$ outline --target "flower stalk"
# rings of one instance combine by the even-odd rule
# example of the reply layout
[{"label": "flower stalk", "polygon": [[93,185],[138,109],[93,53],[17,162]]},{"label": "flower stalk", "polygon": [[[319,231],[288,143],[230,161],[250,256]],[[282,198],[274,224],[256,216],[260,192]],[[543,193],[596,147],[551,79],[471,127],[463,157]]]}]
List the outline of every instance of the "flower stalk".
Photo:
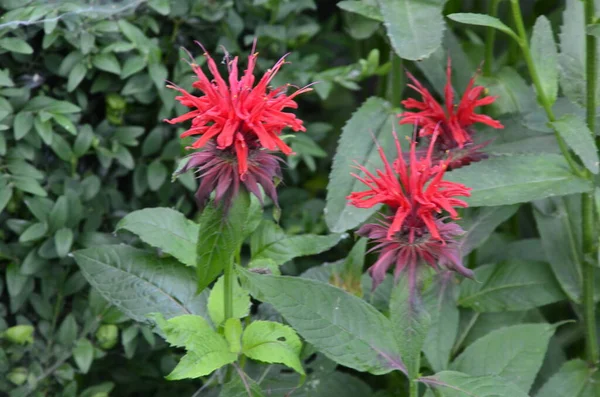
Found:
[{"label": "flower stalk", "polygon": [[[494,55],[494,45],[496,33],[496,29],[492,27],[488,27],[486,32],[485,51],[485,62],[483,66],[483,72],[484,76],[491,76],[493,67]],[[490,4],[489,10],[488,14],[493,17],[496,17],[498,10],[499,4],[501,0],[492,0]]]},{"label": "flower stalk", "polygon": [[[544,92],[540,78],[532,58],[527,36],[518,0],[511,0],[511,8],[514,21],[517,29],[518,39],[518,43],[521,49],[532,80],[536,90],[538,102],[544,109],[550,122],[556,121],[556,118],[552,109],[552,104]],[[586,172],[579,167],[569,151],[567,145],[559,134],[555,130],[555,136],[562,154],[572,171],[579,176],[584,176]]]},{"label": "flower stalk", "polygon": [[[593,193],[584,193],[582,197],[583,259],[583,300],[587,358],[591,364],[597,365],[600,359],[600,355],[597,336],[594,294],[595,267],[597,263],[593,263],[593,258],[597,257],[595,242],[596,229]],[[586,35],[586,74],[587,86],[586,119],[587,125],[594,138],[595,134],[596,98],[597,73],[596,68],[597,61],[596,46],[596,38],[592,35]],[[585,0],[584,9],[586,25],[594,23],[594,0]]]}]

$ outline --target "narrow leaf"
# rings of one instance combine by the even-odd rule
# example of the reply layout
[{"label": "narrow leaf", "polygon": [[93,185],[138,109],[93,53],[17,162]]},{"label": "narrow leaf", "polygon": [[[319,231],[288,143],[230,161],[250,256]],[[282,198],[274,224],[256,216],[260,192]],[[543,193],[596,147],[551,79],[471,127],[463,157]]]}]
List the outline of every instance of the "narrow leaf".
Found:
[{"label": "narrow leaf", "polygon": [[511,205],[509,206],[485,207],[477,210],[473,215],[472,211],[470,216],[465,217],[460,223],[465,232],[460,241],[461,253],[464,257],[486,241],[488,237],[492,234],[497,227],[514,215],[519,208],[519,205]]},{"label": "narrow leaf", "polygon": [[457,22],[467,24],[480,26],[491,27],[499,30],[507,34],[511,37],[518,42],[520,42],[519,38],[515,32],[497,18],[485,14],[469,13],[456,13],[450,14],[447,17]]},{"label": "narrow leaf", "polygon": [[599,171],[599,159],[593,135],[582,118],[572,114],[567,114],[550,124],[555,130],[582,161],[586,168],[596,175]]}]

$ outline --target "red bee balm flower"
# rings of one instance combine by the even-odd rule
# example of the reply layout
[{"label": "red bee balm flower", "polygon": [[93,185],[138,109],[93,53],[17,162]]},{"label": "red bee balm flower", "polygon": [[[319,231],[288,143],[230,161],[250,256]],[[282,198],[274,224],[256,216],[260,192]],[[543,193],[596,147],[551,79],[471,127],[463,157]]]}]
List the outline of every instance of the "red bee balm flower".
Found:
[{"label": "red bee balm flower", "polygon": [[227,62],[229,76],[227,82],[221,75],[214,60],[203,48],[209,69],[214,79],[210,81],[200,67],[194,63],[190,64],[199,79],[192,86],[203,92],[204,96],[198,97],[173,84],[168,86],[183,94],[175,98],[182,104],[194,110],[166,122],[173,124],[192,119],[191,128],[182,134],[182,138],[194,135],[201,135],[190,148],[198,149],[215,137],[218,149],[234,148],[237,156],[240,176],[243,180],[248,170],[248,145],[257,140],[262,147],[271,150],[279,149],[286,154],[291,154],[292,150],[278,136],[284,128],[290,127],[295,131],[306,131],[301,121],[293,114],[282,111],[286,108],[298,108],[293,97],[313,89],[305,87],[289,95],[285,93],[287,86],[271,89],[268,85],[284,63],[284,56],[270,69],[266,72],[256,85],[253,73],[258,55],[252,48],[252,53],[248,58],[248,67],[240,78],[238,74],[238,56]]},{"label": "red bee balm flower", "polygon": [[399,115],[401,124],[413,124],[420,127],[420,136],[432,135],[439,123],[441,131],[438,143],[443,151],[457,147],[462,149],[464,145],[472,142],[472,132],[469,127],[478,122],[496,128],[503,128],[502,124],[486,115],[475,113],[475,108],[493,103],[497,98],[489,95],[479,99],[479,97],[486,87],[480,86],[474,86],[474,77],[470,79],[469,83],[458,105],[454,106],[454,95],[451,83],[451,61],[449,57],[446,70],[447,82],[444,91],[445,107],[438,103],[428,90],[411,74],[407,74],[414,84],[409,86],[422,95],[422,102],[412,98],[402,101],[406,109],[414,109],[419,110],[414,112],[407,111]]},{"label": "red bee balm flower", "polygon": [[387,269],[392,263],[396,263],[396,277],[404,269],[408,267],[412,273],[420,259],[437,269],[438,263],[466,275],[471,275],[470,271],[461,265],[457,246],[454,237],[462,232],[458,225],[444,223],[439,215],[444,209],[453,220],[459,218],[455,207],[466,207],[467,204],[455,196],[470,196],[470,188],[458,183],[442,180],[450,159],[434,163],[432,159],[432,154],[439,131],[435,129],[426,155],[418,159],[416,153],[416,142],[412,141],[409,154],[409,165],[405,160],[397,137],[394,133],[398,157],[391,166],[380,146],[378,150],[384,165],[384,170],[377,170],[375,175],[362,166],[357,166],[366,176],[353,175],[370,188],[365,191],[352,193],[347,197],[351,204],[359,208],[369,208],[379,204],[386,204],[394,214],[386,221],[375,225],[366,225],[359,230],[359,234],[374,239],[379,243],[374,249],[381,249],[381,257],[370,270],[374,280],[374,287],[381,283]]}]

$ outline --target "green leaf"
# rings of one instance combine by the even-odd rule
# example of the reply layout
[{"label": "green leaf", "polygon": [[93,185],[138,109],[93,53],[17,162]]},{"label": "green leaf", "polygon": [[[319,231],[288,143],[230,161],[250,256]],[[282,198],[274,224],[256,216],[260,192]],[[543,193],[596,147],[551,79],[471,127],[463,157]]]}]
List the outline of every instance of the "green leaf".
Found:
[{"label": "green leaf", "polygon": [[599,159],[593,135],[587,126],[584,120],[573,114],[568,114],[555,121],[549,123],[581,160],[585,167],[593,173],[598,175],[599,169]]},{"label": "green leaf", "polygon": [[78,329],[77,323],[72,313],[69,313],[64,319],[61,324],[58,330],[57,334],[57,338],[58,342],[64,346],[71,346],[77,337]]},{"label": "green leaf", "polygon": [[278,225],[271,221],[264,220],[252,234],[250,242],[252,256],[251,257],[251,267],[253,262],[271,261],[275,265],[280,265],[296,257],[318,254],[331,248],[339,242],[341,236],[338,234],[333,234],[325,236],[311,235],[312,234],[288,236]]},{"label": "green leaf", "polygon": [[1,39],[0,40],[0,47],[12,52],[23,54],[33,54],[33,48],[24,40],[18,38],[10,37],[6,37]]},{"label": "green leaf", "polygon": [[48,221],[50,226],[50,231],[55,231],[65,226],[67,221],[70,209],[69,208],[69,201],[67,196],[60,196],[53,205],[48,217]]},{"label": "green leaf", "polygon": [[537,19],[533,29],[531,40],[531,54],[535,68],[539,76],[543,90],[547,99],[553,104],[556,100],[558,91],[558,57],[556,45],[550,23],[546,17],[542,15]]},{"label": "green leaf", "polygon": [[159,160],[156,160],[149,164],[147,175],[149,188],[153,191],[157,191],[163,184],[166,181],[168,173],[166,166]]},{"label": "green leaf", "polygon": [[430,289],[425,292],[423,298],[424,304],[427,311],[431,317],[431,323],[422,348],[427,360],[435,372],[447,369],[449,363],[451,351],[459,329],[459,311],[456,303],[457,299],[457,288],[455,282],[455,278],[453,272],[445,272],[437,275]]},{"label": "green leaf", "polygon": [[395,51],[401,58],[418,61],[429,56],[441,45],[445,26],[441,11],[445,1],[429,0],[378,0],[388,36]]},{"label": "green leaf", "polygon": [[436,397],[528,397],[527,393],[521,390],[507,379],[497,376],[475,376],[453,371],[444,371],[431,376],[420,378],[421,382],[426,384],[436,391]]},{"label": "green leaf", "polygon": [[73,67],[69,73],[67,84],[67,91],[71,92],[76,89],[81,82],[85,76],[87,72],[87,67],[83,62],[79,62]]},{"label": "green leaf", "polygon": [[3,338],[9,341],[9,342],[24,345],[33,343],[33,337],[34,327],[30,325],[17,325],[9,328],[0,333],[0,338]]},{"label": "green leaf", "polygon": [[52,123],[48,120],[43,122],[38,115],[34,120],[35,129],[38,134],[46,145],[50,145],[52,142],[53,134],[52,127]]},{"label": "green leaf", "polygon": [[487,207],[477,209],[476,211],[470,210],[469,215],[465,216],[459,223],[465,231],[459,242],[460,250],[461,255],[464,257],[483,244],[499,225],[503,223],[516,213],[519,208],[519,205]]},{"label": "green leaf", "polygon": [[165,334],[167,342],[172,346],[185,347],[187,353],[173,370],[166,378],[170,380],[176,380],[190,378],[196,378],[208,375],[219,368],[237,360],[237,354],[230,352],[228,344],[224,337],[216,333],[208,324],[204,318],[192,315],[182,315],[165,321],[161,314],[155,314],[154,319]]},{"label": "green leaf", "polygon": [[[218,397],[265,397],[265,395],[262,391],[259,385],[246,375],[244,374],[242,374],[245,378],[244,382],[240,377],[236,377],[224,385]],[[250,394],[246,388],[246,383],[250,389]]]},{"label": "green leaf", "polygon": [[61,101],[51,98],[47,96],[37,96],[27,102],[23,108],[23,111],[38,112],[43,110],[49,113],[59,113],[64,114],[77,113],[81,112],[81,108],[69,102],[65,101]]},{"label": "green leaf", "polygon": [[[208,301],[208,311],[211,319],[216,328],[218,327],[226,320],[224,310],[224,277],[220,277],[214,285],[210,293]],[[251,304],[249,295],[239,284],[236,277],[233,281],[233,292],[232,296],[233,318],[245,318],[249,313]]]},{"label": "green leaf", "polygon": [[385,21],[384,20],[382,13],[377,5],[371,5],[366,2],[362,0],[345,0],[337,3],[337,6],[342,9],[349,12],[358,14],[371,19],[381,22]]},{"label": "green leaf", "polygon": [[104,71],[118,75],[122,74],[121,73],[121,68],[118,60],[114,54],[108,53],[101,53],[94,56],[92,60],[93,65],[97,68]]},{"label": "green leaf", "polygon": [[102,296],[135,321],[146,322],[148,313],[160,312],[167,318],[187,314],[206,315],[207,294],[196,295],[196,284],[193,270],[185,267],[175,260],[168,258],[157,258],[154,254],[130,247],[121,245],[116,246],[100,246],[76,251],[72,253],[88,282],[102,294]]},{"label": "green leaf", "polygon": [[537,155],[519,155],[494,157],[484,161],[478,162],[451,172],[446,175],[445,180],[461,183],[472,188],[471,197],[465,199],[470,206],[491,206],[513,204],[554,196],[558,196],[590,191],[592,188],[590,182],[576,176],[570,172],[567,164],[563,157],[559,155],[545,153]]},{"label": "green leaf", "polygon": [[229,345],[231,352],[236,353],[240,353],[242,348],[241,344],[242,328],[241,321],[237,318],[230,318],[225,321],[223,333]]},{"label": "green leaf", "polygon": [[366,371],[376,374],[383,374],[402,367],[393,333],[392,323],[374,308],[361,299],[333,286],[311,280],[294,277],[263,275],[254,274],[239,267],[237,269],[243,284],[257,300],[270,303],[305,340],[331,359],[342,365],[361,371]]},{"label": "green leaf", "polygon": [[447,15],[447,17],[457,22],[466,24],[489,27],[497,29],[507,34],[519,43],[520,39],[515,32],[497,18],[485,14],[469,13],[454,13]]},{"label": "green leaf", "polygon": [[46,223],[38,222],[39,223],[34,223],[25,230],[19,237],[19,242],[24,243],[37,240],[45,236],[45,235],[48,230],[48,226]]},{"label": "green leaf", "polygon": [[403,361],[407,368],[409,379],[415,379],[419,373],[419,366],[421,351],[431,323],[431,317],[424,307],[419,292],[414,290],[417,286],[410,286],[409,277],[406,275],[400,278],[398,284],[393,288],[390,303],[390,318],[394,328],[394,335]]},{"label": "green leaf", "polygon": [[69,144],[62,136],[58,134],[54,134],[52,140],[51,145],[50,145],[55,154],[61,159],[66,162],[70,162],[73,157],[73,152]]},{"label": "green leaf", "polygon": [[73,152],[76,157],[81,157],[87,153],[93,142],[94,138],[94,134],[92,130],[88,125],[84,125],[80,130],[75,140],[73,147]]},{"label": "green leaf", "polygon": [[252,359],[268,363],[276,363],[283,364],[293,369],[301,375],[306,375],[299,358],[302,347],[300,339],[291,327],[279,323],[268,321],[254,321],[245,329],[242,338],[242,353]]},{"label": "green leaf", "polygon": [[125,216],[117,225],[116,231],[124,229],[136,234],[146,243],[160,249],[164,252],[171,255],[187,266],[196,266],[196,260],[195,246],[199,232],[199,226],[186,218],[179,212],[169,208],[148,208],[132,212]]},{"label": "green leaf", "polygon": [[381,98],[372,97],[362,104],[358,111],[354,113],[343,128],[335,155],[327,189],[327,202],[325,212],[325,218],[330,230],[334,232],[343,232],[354,227],[363,222],[379,208],[361,209],[348,205],[346,197],[352,192],[364,190],[364,185],[350,174],[356,163],[369,165],[370,169],[379,168],[382,163],[371,135],[375,136],[380,145],[385,148],[390,148],[389,155],[393,146],[393,138],[391,133],[393,126],[397,124],[395,113],[390,104]]},{"label": "green leaf", "polygon": [[57,123],[68,132],[72,135],[77,135],[77,130],[75,126],[71,120],[66,116],[62,114],[58,114],[54,113],[52,115],[53,120]]},{"label": "green leaf", "polygon": [[46,191],[42,187],[34,178],[22,176],[14,176],[13,174],[12,179],[15,187],[19,190],[39,196],[46,197],[47,195]]},{"label": "green leaf", "polygon": [[566,362],[557,373],[552,376],[541,388],[537,393],[535,397],[594,397],[598,395],[599,388],[598,383],[598,373],[583,360],[576,359]]},{"label": "green leaf", "polygon": [[14,83],[10,77],[10,70],[8,69],[0,69],[0,87],[13,87]]},{"label": "green leaf", "polygon": [[76,343],[73,349],[73,356],[76,363],[82,373],[86,374],[89,370],[93,361],[94,357],[94,347],[91,342],[87,339],[79,339]]},{"label": "green leaf", "polygon": [[470,308],[479,312],[494,312],[526,310],[567,299],[554,277],[550,268],[546,263],[514,260],[502,263],[480,266],[475,269],[475,280],[464,280],[461,285],[460,297],[458,302],[461,306]]},{"label": "green leaf", "polygon": [[15,140],[19,140],[28,134],[31,129],[33,125],[33,118],[30,112],[19,112],[15,117],[13,123],[14,134]]},{"label": "green leaf", "polygon": [[169,0],[149,0],[147,5],[157,12],[162,15],[168,15],[170,11],[170,7]]},{"label": "green leaf", "polygon": [[217,209],[212,201],[206,206],[199,220],[200,230],[196,248],[196,253],[198,284],[198,291],[201,291],[217,278],[223,268],[229,263],[233,263],[235,253],[238,252],[243,242],[256,226],[254,222],[248,221],[261,212],[252,203],[247,193],[239,192],[226,216],[222,204]]},{"label": "green leaf", "polygon": [[60,258],[67,256],[71,248],[73,241],[74,236],[72,230],[69,228],[60,228],[55,234],[54,238],[55,248],[58,255]]},{"label": "green leaf", "polygon": [[120,77],[123,80],[138,72],[142,70],[146,67],[146,60],[143,56],[135,55],[128,58],[125,62],[122,69]]},{"label": "green leaf", "polygon": [[503,328],[493,331],[477,340],[466,348],[462,354],[453,362],[452,369],[467,373],[474,376],[496,375],[512,381],[524,392],[529,391],[542,364],[549,342],[556,328],[553,324],[538,323],[540,324],[522,324]]},{"label": "green leaf", "polygon": [[2,186],[2,188],[0,188],[0,213],[2,212],[8,203],[11,199],[13,194],[13,188],[9,186]]}]

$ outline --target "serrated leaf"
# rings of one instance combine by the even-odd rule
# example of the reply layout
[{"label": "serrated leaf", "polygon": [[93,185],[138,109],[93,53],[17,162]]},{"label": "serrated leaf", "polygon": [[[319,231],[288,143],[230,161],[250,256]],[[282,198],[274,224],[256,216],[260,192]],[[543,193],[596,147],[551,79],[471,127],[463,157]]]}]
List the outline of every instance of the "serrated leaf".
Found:
[{"label": "serrated leaf", "polygon": [[362,0],[358,1],[354,0],[345,0],[337,3],[337,6],[342,9],[349,12],[358,14],[371,19],[381,22],[385,21],[384,20],[383,16],[378,6],[369,4]]},{"label": "serrated leaf", "polygon": [[378,0],[388,36],[395,51],[402,58],[417,61],[429,56],[441,45],[445,26],[441,11],[445,1],[429,0]]},{"label": "serrated leaf", "polygon": [[540,324],[522,324],[503,328],[493,331],[477,340],[466,348],[464,352],[456,358],[452,365],[452,369],[475,376],[482,376],[495,375],[510,380],[524,392],[529,391],[542,364],[549,342],[556,328],[553,324],[538,323]]},{"label": "serrated leaf", "polygon": [[448,368],[451,353],[459,328],[459,310],[456,303],[457,297],[457,288],[455,282],[455,275],[451,272],[445,272],[437,275],[431,288],[426,291],[423,296],[424,305],[431,318],[430,326],[424,341],[422,349],[433,370],[436,372],[444,370]]},{"label": "serrated leaf", "polygon": [[108,53],[101,53],[96,55],[92,58],[92,62],[95,67],[101,70],[118,75],[121,73],[121,68],[118,60],[114,54]]},{"label": "serrated leaf", "polygon": [[597,150],[593,136],[583,119],[573,114],[568,114],[555,121],[549,123],[581,160],[585,167],[593,173],[598,175],[599,169],[599,161]]},{"label": "serrated leaf", "polygon": [[489,27],[497,29],[507,34],[511,37],[518,42],[520,42],[519,38],[515,32],[497,18],[485,14],[469,13],[454,13],[447,15],[447,17],[457,22],[466,24]]},{"label": "serrated leaf", "polygon": [[272,261],[273,264],[280,265],[296,257],[318,254],[331,248],[338,243],[341,237],[338,233],[325,236],[321,236],[308,234],[304,235],[295,235],[289,236],[277,225],[273,221],[264,220],[254,232],[251,237],[250,243],[251,247],[251,262]]},{"label": "serrated leaf", "polygon": [[402,359],[406,366],[409,378],[414,379],[418,376],[421,350],[431,324],[431,317],[425,309],[421,298],[415,286],[410,286],[409,276],[405,274],[404,276],[400,278],[398,284],[393,288],[390,303],[390,318],[394,327],[394,334]]},{"label": "serrated leaf", "polygon": [[563,157],[559,155],[545,153],[537,155],[524,155],[502,156],[492,158],[463,167],[446,174],[445,180],[461,183],[472,188],[471,197],[464,199],[471,206],[490,206],[514,204],[554,196],[559,196],[590,191],[592,187],[590,182],[571,173],[567,164]]},{"label": "serrated leaf", "polygon": [[129,317],[139,322],[147,321],[147,314],[159,312],[168,318],[185,314],[194,314],[206,316],[206,308],[207,294],[196,295],[196,288],[195,277],[193,270],[185,267],[175,260],[170,258],[159,258],[148,252],[123,245],[119,245],[94,247],[73,252],[74,257],[88,282],[101,293],[103,297],[113,304]]},{"label": "serrated leaf", "polygon": [[598,382],[598,373],[583,360],[576,359],[566,362],[557,373],[552,376],[540,389],[536,394],[536,397],[593,397],[597,396],[600,389]]},{"label": "serrated leaf", "polygon": [[120,230],[124,229],[136,234],[145,242],[150,245],[154,246],[171,255],[183,263],[188,266],[196,266],[196,260],[195,246],[199,232],[199,226],[186,218],[180,212],[167,208],[148,208],[132,212],[127,215],[117,224],[116,230]]},{"label": "serrated leaf", "polygon": [[254,321],[245,329],[242,338],[242,353],[252,359],[268,363],[276,363],[283,364],[293,369],[301,375],[306,375],[299,358],[302,347],[300,339],[291,327],[279,323],[268,321]]},{"label": "serrated leaf", "polygon": [[435,389],[437,397],[528,397],[527,393],[521,390],[513,383],[508,380],[498,376],[475,376],[453,371],[444,371],[431,376],[421,378],[420,381]]},{"label": "serrated leaf", "polygon": [[558,57],[556,45],[550,23],[544,15],[538,17],[534,25],[531,40],[531,53],[532,59],[540,79],[543,90],[547,99],[552,104],[556,101],[558,90]]},{"label": "serrated leaf", "polygon": [[554,277],[550,268],[546,263],[514,260],[497,264],[480,266],[475,269],[475,280],[464,280],[461,285],[460,297],[458,301],[459,305],[470,308],[479,312],[497,312],[526,310],[567,299]]},{"label": "serrated leaf", "polygon": [[373,97],[366,100],[347,122],[342,131],[334,158],[327,189],[327,201],[325,211],[325,218],[330,230],[334,232],[343,232],[356,226],[364,221],[379,208],[360,209],[348,205],[346,198],[351,192],[364,189],[364,185],[350,174],[356,163],[369,165],[370,170],[382,165],[372,136],[374,136],[382,147],[390,149],[389,155],[393,146],[392,130],[397,122],[390,104],[381,98]]},{"label": "serrated leaf", "polygon": [[519,205],[484,207],[471,212],[458,222],[465,232],[461,237],[459,243],[461,256],[466,256],[485,242],[498,226],[507,220],[516,213],[520,206]]},{"label": "serrated leaf", "polygon": [[311,280],[294,277],[263,275],[258,275],[237,267],[242,283],[256,299],[270,303],[305,340],[331,359],[342,365],[361,371],[366,371],[376,374],[383,374],[402,367],[393,333],[392,323],[374,308],[361,299],[333,286]]},{"label": "serrated leaf", "polygon": [[[216,328],[218,327],[226,320],[224,310],[224,277],[222,276],[217,281],[211,290],[208,301],[208,311],[211,319]],[[233,281],[232,302],[232,306],[233,310],[232,314],[233,318],[241,318],[246,317],[249,313],[251,304],[249,295],[239,284],[236,277]]]}]

